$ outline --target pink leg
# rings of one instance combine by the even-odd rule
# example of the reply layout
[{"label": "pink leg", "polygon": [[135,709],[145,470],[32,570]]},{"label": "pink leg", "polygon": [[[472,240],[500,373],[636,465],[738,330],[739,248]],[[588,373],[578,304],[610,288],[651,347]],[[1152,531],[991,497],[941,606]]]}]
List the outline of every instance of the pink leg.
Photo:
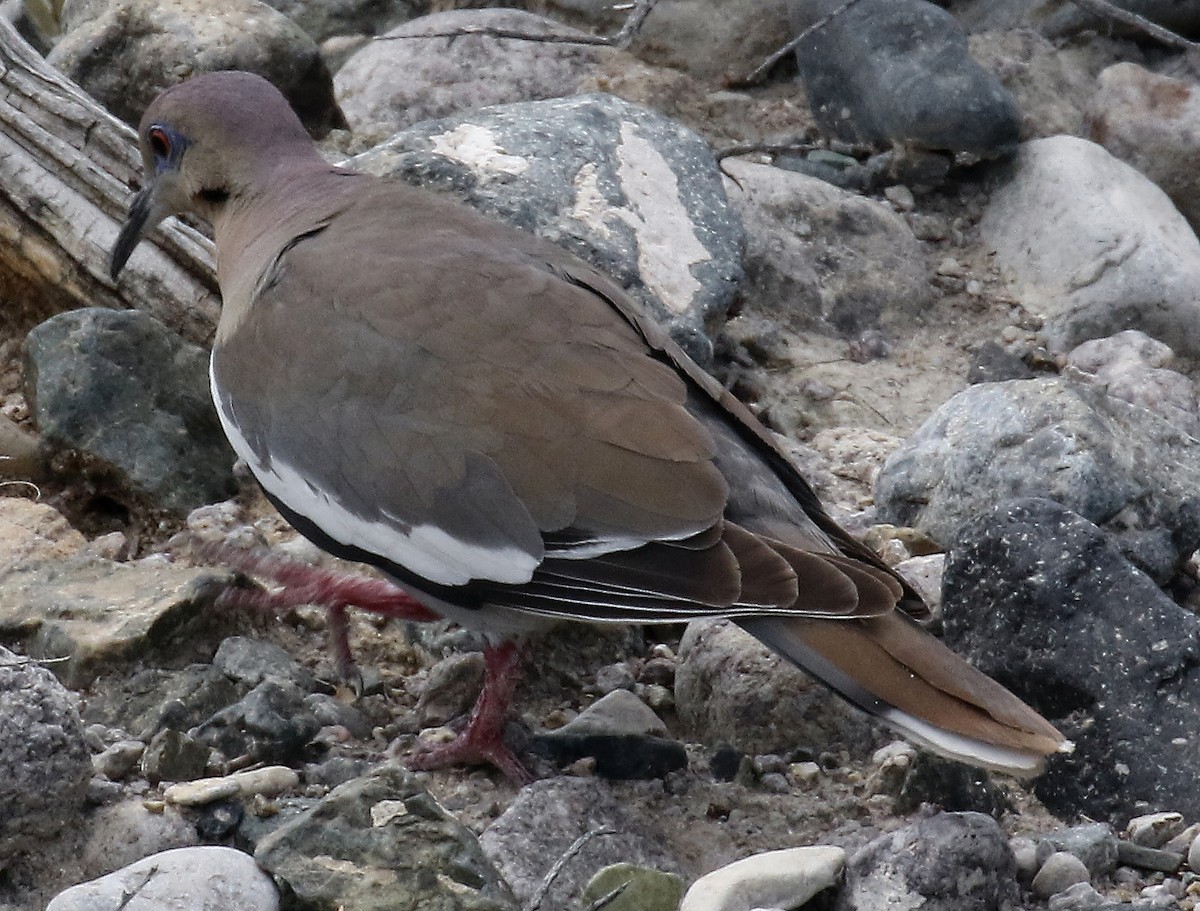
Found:
[{"label": "pink leg", "polygon": [[206,560],[228,566],[245,574],[267,578],[283,586],[279,592],[269,592],[256,588],[229,588],[220,596],[221,605],[264,610],[281,611],[308,604],[320,605],[328,609],[333,651],[340,675],[348,681],[355,677],[354,665],[348,640],[347,608],[352,606],[394,619],[427,622],[439,619],[437,615],[396,586],[386,581],[336,572],[246,549],[215,545],[202,548],[200,555]]},{"label": "pink leg", "polygon": [[420,750],[404,761],[410,768],[420,770],[437,769],[455,765],[492,764],[516,784],[523,785],[533,780],[503,740],[504,726],[510,701],[520,676],[521,657],[518,645],[511,640],[497,646],[489,646],[484,649],[485,673],[483,688],[476,702],[465,730],[454,740],[445,744]]}]

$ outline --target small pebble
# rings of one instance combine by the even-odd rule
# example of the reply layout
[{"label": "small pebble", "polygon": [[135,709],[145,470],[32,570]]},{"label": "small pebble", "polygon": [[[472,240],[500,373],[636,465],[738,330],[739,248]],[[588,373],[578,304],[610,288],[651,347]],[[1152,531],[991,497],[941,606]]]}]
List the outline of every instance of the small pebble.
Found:
[{"label": "small pebble", "polygon": [[595,681],[597,690],[606,695],[618,690],[633,691],[636,681],[634,674],[626,663],[621,662],[603,667],[597,671]]},{"label": "small pebble", "polygon": [[1130,820],[1126,829],[1126,838],[1133,844],[1158,849],[1184,830],[1185,824],[1183,816],[1176,812],[1160,812],[1135,817]]},{"label": "small pebble", "polygon": [[1109,902],[1090,883],[1080,882],[1071,886],[1061,893],[1051,896],[1048,901],[1048,911],[1075,911],[1079,909],[1096,908]]},{"label": "small pebble", "polygon": [[916,204],[914,194],[907,186],[901,185],[894,185],[884,189],[884,196],[898,211],[905,212],[912,211]]},{"label": "small pebble", "polygon": [[806,787],[814,785],[819,781],[821,774],[821,767],[813,761],[792,763],[788,768],[788,773],[795,782]]},{"label": "small pebble", "polygon": [[1091,876],[1086,866],[1075,855],[1065,852],[1056,852],[1047,859],[1033,879],[1031,888],[1034,894],[1042,899],[1062,893],[1074,884],[1089,882]]},{"label": "small pebble", "polygon": [[219,778],[211,778],[177,784],[165,789],[164,798],[169,802],[189,806],[197,806],[236,796],[249,797],[257,795],[274,796],[295,788],[299,785],[299,776],[294,770],[281,766],[269,766],[263,768],[240,772]]},{"label": "small pebble", "polygon": [[124,780],[136,771],[146,746],[141,741],[123,740],[110,745],[100,753],[92,757],[93,769],[113,781]]},{"label": "small pebble", "polygon": [[1200,872],[1200,835],[1197,835],[1191,844],[1187,854],[1187,860],[1189,868],[1194,872]]},{"label": "small pebble", "polygon": [[661,711],[673,709],[675,705],[674,695],[669,688],[655,684],[646,686],[642,694],[642,700],[655,711]]}]

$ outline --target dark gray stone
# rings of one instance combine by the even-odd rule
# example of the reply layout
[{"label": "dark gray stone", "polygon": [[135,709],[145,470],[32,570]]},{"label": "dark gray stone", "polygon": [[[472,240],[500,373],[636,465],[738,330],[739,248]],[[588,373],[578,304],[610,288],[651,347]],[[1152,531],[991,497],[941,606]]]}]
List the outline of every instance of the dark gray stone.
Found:
[{"label": "dark gray stone", "polygon": [[1107,395],[1102,388],[1058,378],[971,385],[938,409],[884,464],[876,480],[875,499],[879,521],[916,528],[943,544],[951,541],[960,525],[985,507],[1015,497],[1047,497],[1105,527],[1128,557],[1162,583],[1168,581],[1200,542],[1200,443],[1145,409]]},{"label": "dark gray stone", "polygon": [[1189,818],[1200,816],[1200,796],[1193,785],[1200,775],[1200,751],[1196,747],[1200,716],[1200,618],[1177,605],[1125,559],[1103,530],[1050,500],[1018,499],[996,505],[963,526],[947,560],[944,578],[944,624],[947,645],[1031,703],[1076,743],[1074,754],[1053,756],[1045,773],[1033,782],[1034,791],[1052,811],[1109,820],[1119,825],[1130,816],[1156,810],[1174,810]]},{"label": "dark gray stone", "polygon": [[597,266],[647,305],[667,325],[676,341],[701,363],[711,362],[712,347],[705,327],[724,319],[742,275],[741,258],[744,236],[740,220],[726,199],[721,172],[706,141],[682,125],[608,94],[586,94],[570,98],[500,105],[463,115],[419,123],[347,163],[349,167],[445,191],[475,207],[556,242]]},{"label": "dark gray stone", "polygon": [[[833,136],[849,141],[881,145],[900,144],[919,148],[990,156],[1010,152],[1018,142],[1019,115],[1014,100],[997,78],[979,66],[969,54],[965,33],[950,14],[925,0],[862,0],[839,14],[799,44],[795,52],[800,74],[819,125]],[[844,5],[842,0],[789,0],[792,29],[797,33]]]},{"label": "dark gray stone", "polygon": [[962,812],[967,811],[984,813],[997,819],[1014,809],[1003,789],[992,782],[987,772],[927,753],[918,753],[907,770],[896,797],[895,812],[902,814],[915,812],[924,804],[931,804],[949,812]]},{"label": "dark gray stone", "polygon": [[143,773],[153,783],[164,781],[191,781],[203,776],[207,766],[210,748],[180,731],[165,729],[156,734],[151,740],[142,756],[141,764]]},{"label": "dark gray stone", "polygon": [[427,0],[263,0],[266,4],[288,17],[314,40],[320,42],[330,37],[355,34],[377,34],[424,12],[428,5]]},{"label": "dark gray stone", "polygon": [[0,646],[0,871],[16,853],[38,849],[40,841],[54,836],[81,811],[92,769],[84,739],[84,729],[71,695],[47,669]]},{"label": "dark gray stone", "polygon": [[284,649],[276,644],[248,637],[234,636],[222,641],[213,659],[213,665],[236,682],[252,688],[269,677],[294,683],[303,690],[311,691],[315,684],[312,674],[304,668]]},{"label": "dark gray stone", "polygon": [[222,432],[208,390],[208,354],[202,348],[187,343],[150,316],[139,312],[89,308],[56,315],[30,331],[24,346],[24,380],[31,409],[43,437],[54,444],[87,453],[121,473],[130,485],[167,509],[181,514],[199,505],[226,499],[236,491],[232,470],[235,457]]},{"label": "dark gray stone", "polygon": [[615,832],[590,839],[564,864],[542,902],[542,908],[569,908],[596,872],[614,863],[627,862],[671,873],[680,872],[676,861],[665,853],[661,832],[643,831],[619,804],[609,784],[600,779],[554,778],[536,782],[522,789],[510,806],[480,837],[482,848],[522,903],[528,904],[550,870],[579,837],[599,829],[609,828]]},{"label": "dark gray stone", "polygon": [[1035,378],[1036,374],[1025,363],[1021,358],[1005,349],[995,341],[986,341],[976,352],[969,367],[967,377],[968,383],[973,384]]},{"label": "dark gray stone", "polygon": [[160,731],[166,729],[188,731],[244,695],[247,688],[239,688],[225,675],[209,664],[194,664],[179,670],[148,669],[139,673],[109,692],[99,692],[88,703],[85,710],[87,719],[130,731],[140,740],[148,742]]},{"label": "dark gray stone", "polygon": [[977,813],[942,813],[923,819],[871,842],[847,861],[844,884],[833,906],[839,911],[864,911],[879,907],[879,897],[886,894],[890,906],[920,908],[924,911],[996,911],[1013,906],[1018,893],[1015,862],[1006,837],[992,817]]},{"label": "dark gray stone", "polygon": [[1041,841],[1049,844],[1058,850],[1072,853],[1083,862],[1094,877],[1109,874],[1118,864],[1119,841],[1111,826],[1105,823],[1091,823],[1077,826],[1042,836]]},{"label": "dark gray stone", "polygon": [[284,762],[295,759],[320,729],[320,723],[304,703],[305,693],[293,683],[268,678],[258,685],[238,702],[221,710],[190,733],[199,740],[218,749],[228,758],[247,756],[262,762]]},{"label": "dark gray stone", "polygon": [[397,765],[386,765],[338,787],[320,802],[259,840],[254,857],[261,866],[289,888],[305,907],[406,910],[439,909],[462,911],[516,911],[518,906],[471,831],[448,815],[414,775]]},{"label": "dark gray stone", "polygon": [[1121,840],[1118,845],[1118,857],[1120,864],[1150,870],[1172,874],[1178,871],[1184,862],[1184,855],[1168,850],[1152,848]]}]

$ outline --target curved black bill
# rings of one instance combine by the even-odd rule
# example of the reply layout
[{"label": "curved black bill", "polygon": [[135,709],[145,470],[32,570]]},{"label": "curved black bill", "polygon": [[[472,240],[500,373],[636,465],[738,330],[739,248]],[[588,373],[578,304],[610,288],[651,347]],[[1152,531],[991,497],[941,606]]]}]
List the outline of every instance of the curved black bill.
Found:
[{"label": "curved black bill", "polygon": [[113,248],[110,263],[110,275],[114,281],[116,280],[143,235],[153,207],[153,186],[149,185],[137,193],[133,200],[127,217],[121,229]]}]

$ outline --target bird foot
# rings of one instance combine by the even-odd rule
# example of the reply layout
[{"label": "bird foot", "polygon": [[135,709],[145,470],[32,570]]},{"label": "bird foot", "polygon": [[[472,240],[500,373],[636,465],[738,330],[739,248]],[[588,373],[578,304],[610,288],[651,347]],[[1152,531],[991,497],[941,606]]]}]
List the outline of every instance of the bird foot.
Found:
[{"label": "bird foot", "polygon": [[534,780],[504,741],[504,729],[508,707],[520,674],[521,654],[516,642],[508,641],[496,646],[484,647],[485,669],[484,684],[465,729],[453,741],[435,746],[421,747],[404,761],[409,768],[416,770],[432,770],[458,765],[493,765],[519,787]]},{"label": "bird foot", "polygon": [[394,619],[422,622],[436,621],[440,617],[391,582],[321,568],[257,551],[225,545],[206,545],[201,551],[202,559],[227,566],[247,576],[265,579],[282,586],[273,592],[257,586],[240,586],[228,588],[217,601],[223,607],[240,607],[263,611],[280,612],[311,604],[325,607],[328,612],[332,648],[340,677],[351,682],[359,679],[350,648],[347,608],[352,607]]}]

